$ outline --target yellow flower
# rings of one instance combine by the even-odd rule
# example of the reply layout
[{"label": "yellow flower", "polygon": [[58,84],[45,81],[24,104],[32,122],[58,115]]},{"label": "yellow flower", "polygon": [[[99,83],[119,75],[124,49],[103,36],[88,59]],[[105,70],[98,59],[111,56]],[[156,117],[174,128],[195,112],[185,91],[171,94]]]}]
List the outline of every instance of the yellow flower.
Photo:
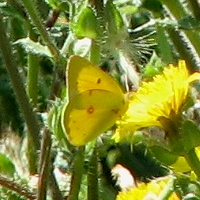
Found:
[{"label": "yellow flower", "polygon": [[178,66],[168,65],[170,66],[166,67],[161,75],[156,75],[151,82],[143,82],[142,85],[134,95],[130,98],[128,110],[122,118],[122,120],[117,122],[118,128],[116,134],[113,136],[116,141],[118,141],[126,135],[135,131],[141,128],[152,126],[156,126],[163,127],[162,119],[167,119],[172,120],[176,119],[181,115],[183,107],[188,99],[189,87],[190,83],[196,80],[200,80],[200,73],[193,73],[191,76],[189,73],[186,66],[185,61],[181,60],[178,64]]},{"label": "yellow flower", "polygon": [[158,199],[162,199],[163,195],[167,195],[169,191],[171,194],[168,199],[171,200],[179,200],[179,199],[175,192],[171,191],[173,190],[173,179],[169,177],[165,177],[149,182],[148,184],[142,183],[139,184],[138,187],[131,189],[127,191],[121,191],[117,196],[116,200],[137,200]]}]

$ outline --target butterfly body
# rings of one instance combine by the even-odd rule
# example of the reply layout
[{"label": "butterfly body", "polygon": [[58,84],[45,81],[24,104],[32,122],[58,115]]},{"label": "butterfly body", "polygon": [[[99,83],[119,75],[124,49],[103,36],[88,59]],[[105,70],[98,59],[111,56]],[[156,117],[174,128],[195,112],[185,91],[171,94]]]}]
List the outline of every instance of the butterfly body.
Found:
[{"label": "butterfly body", "polygon": [[120,118],[125,111],[127,107],[125,98],[123,93],[121,89],[114,79],[104,72],[97,67],[93,65],[85,59],[78,56],[72,56],[68,64],[67,77],[68,75],[69,103],[63,108],[63,120],[62,118],[63,127],[69,139],[74,145],[79,146],[83,145],[90,141],[94,139],[99,135],[114,125],[115,121]]}]

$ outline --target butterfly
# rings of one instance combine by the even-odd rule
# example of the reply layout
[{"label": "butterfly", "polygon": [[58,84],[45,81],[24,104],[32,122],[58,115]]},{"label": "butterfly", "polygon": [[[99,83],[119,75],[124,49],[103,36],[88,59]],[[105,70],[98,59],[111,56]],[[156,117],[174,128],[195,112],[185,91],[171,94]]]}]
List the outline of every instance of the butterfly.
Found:
[{"label": "butterfly", "polygon": [[118,84],[113,78],[96,66],[94,65],[86,59],[79,56],[71,56],[68,63],[66,72],[69,102],[64,106],[62,114],[62,126],[69,140],[73,145],[78,146],[84,145],[93,140],[98,136],[106,131],[114,125],[117,119],[119,119],[127,109],[127,104],[125,96],[122,90]]}]

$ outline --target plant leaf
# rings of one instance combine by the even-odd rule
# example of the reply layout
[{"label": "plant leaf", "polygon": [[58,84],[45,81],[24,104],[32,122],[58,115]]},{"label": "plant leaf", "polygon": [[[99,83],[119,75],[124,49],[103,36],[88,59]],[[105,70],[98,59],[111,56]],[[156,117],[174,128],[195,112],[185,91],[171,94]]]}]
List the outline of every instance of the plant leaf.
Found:
[{"label": "plant leaf", "polygon": [[0,154],[0,173],[6,175],[10,176],[11,177],[14,175],[15,171],[15,167],[12,161],[5,155],[1,153]]},{"label": "plant leaf", "polygon": [[196,147],[200,145],[200,131],[196,125],[191,121],[189,120],[187,120],[183,123],[182,128],[181,134],[182,138],[184,147],[186,152],[190,151],[191,149]]},{"label": "plant leaf", "polygon": [[40,42],[35,42],[28,37],[27,38],[23,38],[16,41],[14,44],[18,44],[22,45],[23,48],[29,53],[35,54],[38,55],[42,55],[50,57],[52,57],[52,55],[48,48],[46,47],[48,46],[44,46],[39,43]]}]

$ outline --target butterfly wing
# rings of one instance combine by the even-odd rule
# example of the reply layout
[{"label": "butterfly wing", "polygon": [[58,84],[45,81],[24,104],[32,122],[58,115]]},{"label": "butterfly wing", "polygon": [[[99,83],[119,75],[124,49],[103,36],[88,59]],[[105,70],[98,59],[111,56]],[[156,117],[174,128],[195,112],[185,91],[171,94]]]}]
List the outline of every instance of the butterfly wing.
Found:
[{"label": "butterfly wing", "polygon": [[89,90],[91,91],[86,91],[78,95],[68,104],[64,110],[63,117],[63,126],[67,134],[69,139],[73,144],[78,146],[83,145],[90,141],[94,139],[99,135],[104,132],[112,126],[115,122],[125,111],[126,107],[126,103],[121,95],[116,94],[109,91],[99,90]]},{"label": "butterfly wing", "polygon": [[99,90],[104,90],[109,91],[113,93],[120,94],[123,96],[123,93],[121,89],[115,80],[110,76],[99,68],[93,65],[87,60],[86,59],[79,56],[71,56],[68,64],[66,77],[67,75],[68,77],[69,98],[71,98],[79,93],[81,93],[85,91],[98,89]]},{"label": "butterfly wing", "polygon": [[83,145],[90,141],[94,139],[100,134],[104,132],[113,125],[118,118],[125,112],[126,108],[126,103],[123,92],[119,86],[116,81],[107,74],[97,67],[93,65],[88,61],[84,58],[77,56],[71,56],[67,67],[68,87],[69,103],[65,106],[63,110],[62,121],[62,125],[69,139],[73,144],[78,146]]}]

